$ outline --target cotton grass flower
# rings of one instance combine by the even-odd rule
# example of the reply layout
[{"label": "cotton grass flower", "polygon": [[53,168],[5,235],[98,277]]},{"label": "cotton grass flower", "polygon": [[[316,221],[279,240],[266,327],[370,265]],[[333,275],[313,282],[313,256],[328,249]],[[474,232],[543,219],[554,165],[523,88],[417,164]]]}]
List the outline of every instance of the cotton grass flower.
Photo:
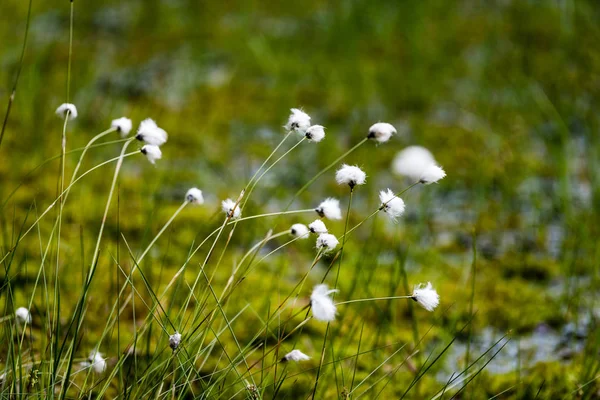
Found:
[{"label": "cotton grass flower", "polygon": [[324,127],[320,125],[311,125],[306,131],[305,136],[308,140],[308,141],[317,143],[321,141],[325,136],[325,134]]},{"label": "cotton grass flower", "polygon": [[204,203],[204,200],[203,195],[201,190],[195,187],[193,187],[188,190],[185,197],[186,201],[193,204],[200,205]]},{"label": "cotton grass flower", "polygon": [[439,305],[439,296],[437,292],[432,288],[432,284],[428,281],[427,285],[421,284],[417,285],[414,289],[411,298],[422,306],[422,307],[431,312]]},{"label": "cotton grass flower", "polygon": [[136,139],[143,141],[147,144],[151,145],[160,146],[167,142],[168,136],[165,130],[164,130],[157,125],[153,119],[147,118],[141,122],[137,132]]},{"label": "cotton grass flower", "polygon": [[181,340],[181,336],[182,337],[180,333],[176,331],[174,334],[169,336],[169,344],[170,348],[174,351],[177,349],[180,344]]},{"label": "cotton grass flower", "polygon": [[418,181],[427,167],[436,162],[431,152],[425,148],[420,146],[409,146],[398,153],[395,157],[392,163],[392,168],[393,172],[399,175],[405,176],[414,181]]},{"label": "cotton grass flower", "polygon": [[429,184],[436,183],[440,180],[444,178],[446,175],[445,171],[440,167],[434,164],[430,164],[422,173],[418,183]]},{"label": "cotton grass flower", "polygon": [[310,358],[309,356],[301,352],[300,350],[294,349],[283,357],[281,361],[283,362],[292,361],[298,362],[301,361],[309,360]]},{"label": "cotton grass flower", "polygon": [[337,290],[328,290],[328,286],[325,284],[320,284],[315,286],[310,298],[313,317],[319,321],[329,322],[335,320],[337,309],[332,299],[329,295],[332,293],[337,292]]},{"label": "cotton grass flower", "polygon": [[95,350],[90,353],[90,354],[88,358],[88,365],[91,366],[95,373],[99,374],[103,373],[106,369],[106,361],[103,357],[102,353],[101,353],[96,350]]},{"label": "cotton grass flower", "polygon": [[303,239],[307,239],[309,235],[309,229],[306,225],[299,223],[295,224],[293,224],[290,229],[290,234],[295,237],[298,238]]},{"label": "cotton grass flower", "polygon": [[338,239],[334,235],[327,233],[322,233],[317,237],[316,245],[317,249],[321,249],[325,253],[333,251],[339,243]]},{"label": "cotton grass flower", "polygon": [[147,158],[150,163],[155,164],[156,160],[158,160],[162,158],[162,153],[159,147],[155,145],[144,145],[140,150],[142,154],[144,154]]},{"label": "cotton grass flower", "polygon": [[18,322],[22,324],[24,323],[27,324],[31,324],[32,320],[32,318],[30,312],[27,308],[23,307],[19,307],[15,312],[15,317]]},{"label": "cotton grass flower", "polygon": [[62,118],[68,117],[69,120],[74,120],[78,115],[77,109],[75,105],[70,103],[63,103],[55,111],[56,115]]},{"label": "cotton grass flower", "polygon": [[288,122],[284,127],[289,131],[295,131],[304,134],[310,126],[311,117],[307,114],[301,110],[296,108],[291,108],[291,113],[289,117]]},{"label": "cotton grass flower", "polygon": [[381,208],[394,222],[404,213],[405,209],[405,205],[404,201],[400,198],[396,196],[392,190],[388,188],[387,190],[382,190],[379,194],[379,198],[382,203]]},{"label": "cotton grass flower", "polygon": [[237,219],[241,217],[241,209],[239,205],[240,204],[236,205],[236,202],[230,199],[225,199],[227,200],[222,201],[222,209],[230,219]]},{"label": "cotton grass flower", "polygon": [[317,219],[308,225],[308,227],[311,233],[321,234],[325,233],[329,233],[325,225],[322,220]]},{"label": "cotton grass flower", "polygon": [[126,137],[130,132],[132,128],[132,123],[131,119],[125,117],[121,117],[121,118],[116,119],[111,122],[111,128],[117,129],[115,130],[120,133],[121,137]]},{"label": "cotton grass flower", "polygon": [[391,137],[393,135],[397,133],[396,129],[392,125],[384,122],[380,122],[373,125],[369,128],[369,133],[367,137],[370,139],[373,139],[379,143],[384,143],[388,141]]},{"label": "cotton grass flower", "polygon": [[327,198],[314,209],[321,218],[326,218],[332,220],[339,220],[342,218],[341,211],[339,204],[339,200],[332,198]]},{"label": "cotton grass flower", "polygon": [[336,172],[336,180],[339,185],[346,184],[352,189],[357,185],[363,185],[366,181],[366,176],[365,172],[361,170],[358,166],[351,166],[344,163]]}]

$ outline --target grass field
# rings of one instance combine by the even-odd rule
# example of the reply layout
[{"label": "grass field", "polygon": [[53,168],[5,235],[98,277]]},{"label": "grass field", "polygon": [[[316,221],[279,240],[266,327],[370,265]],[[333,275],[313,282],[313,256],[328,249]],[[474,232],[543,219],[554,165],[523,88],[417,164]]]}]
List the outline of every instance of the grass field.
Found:
[{"label": "grass field", "polygon": [[[320,2],[140,0],[91,2],[5,0],[0,3],[0,227],[0,398],[66,398],[427,399],[600,399],[599,261],[600,213],[600,6],[594,1],[366,1]],[[425,185],[393,172],[397,152],[414,145],[427,147],[448,175],[436,184]],[[319,217],[312,209],[328,196],[340,199],[341,220],[322,220],[341,243],[328,254],[315,249],[316,234],[303,241],[288,234],[293,223],[308,224]],[[132,139],[143,119],[152,117],[170,136],[154,166],[139,151],[143,143]],[[302,108],[327,134],[315,144],[283,128],[293,107]],[[337,316],[330,323],[316,320],[311,291],[320,282],[336,289]],[[379,191],[389,188],[401,196],[407,209],[396,223],[380,211]],[[432,313],[407,298],[417,284],[431,282],[441,300]],[[366,184],[353,188],[337,184],[335,171],[344,163],[359,166],[367,175]],[[392,124],[397,131],[387,143],[364,141],[372,124],[382,121]],[[111,130],[89,146],[91,139],[110,128],[112,120],[125,116],[133,120],[133,130],[126,139]],[[221,211],[221,200],[239,200],[243,219],[237,223]],[[75,103],[79,114],[73,121],[55,116],[55,109],[63,103]],[[183,201],[189,188],[201,188],[205,202],[197,206]],[[280,362],[293,348],[303,351],[310,360]],[[31,323],[14,316],[19,306],[31,311]],[[174,352],[168,342],[176,330],[183,335]],[[101,353],[96,365],[87,360],[94,351]]]}]

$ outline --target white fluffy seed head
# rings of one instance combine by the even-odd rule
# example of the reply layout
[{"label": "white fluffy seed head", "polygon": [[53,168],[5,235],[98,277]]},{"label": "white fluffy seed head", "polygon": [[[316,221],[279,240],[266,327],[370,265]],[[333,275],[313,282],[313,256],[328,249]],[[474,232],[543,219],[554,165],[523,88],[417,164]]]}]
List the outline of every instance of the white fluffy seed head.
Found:
[{"label": "white fluffy seed head", "polygon": [[174,334],[169,336],[169,345],[170,347],[173,351],[177,349],[181,341],[181,335],[180,333],[176,331]]},{"label": "white fluffy seed head", "polygon": [[446,175],[445,171],[440,167],[434,164],[430,164],[422,173],[419,182],[425,184],[429,184],[436,183],[440,180],[444,178]]},{"label": "white fluffy seed head", "polygon": [[30,312],[27,308],[23,307],[19,307],[15,312],[15,316],[17,321],[22,324],[29,324],[33,321],[32,320]]},{"label": "white fluffy seed head", "polygon": [[289,131],[293,131],[304,134],[310,126],[311,117],[300,109],[292,108],[291,113],[288,119],[288,123],[284,127]]},{"label": "white fluffy seed head", "polygon": [[295,237],[302,239],[307,239],[309,235],[309,229],[306,225],[298,223],[291,225],[290,232],[290,234]]},{"label": "white fluffy seed head", "polygon": [[63,118],[67,117],[70,120],[74,120],[78,115],[77,109],[75,105],[71,103],[63,103],[57,108],[55,112],[58,117]]},{"label": "white fluffy seed head", "polygon": [[327,233],[322,233],[317,237],[316,245],[317,249],[322,249],[323,253],[327,253],[335,249],[339,242],[335,236],[331,234]]},{"label": "white fluffy seed head", "polygon": [[386,190],[380,191],[379,198],[382,203],[381,208],[394,222],[404,213],[405,209],[405,204],[403,200],[395,195],[391,188]]},{"label": "white fluffy seed head", "polygon": [[115,129],[120,133],[121,137],[125,137],[128,135],[132,128],[132,123],[131,119],[125,117],[121,117],[121,118],[116,119],[111,122],[111,128]]},{"label": "white fluffy seed head", "polygon": [[380,143],[386,142],[390,139],[392,135],[396,134],[396,130],[390,123],[380,122],[373,125],[369,128],[368,138],[375,140]]},{"label": "white fluffy seed head", "polygon": [[337,292],[337,290],[329,290],[327,285],[324,284],[320,284],[315,286],[310,298],[312,311],[314,318],[319,321],[329,322],[335,320],[337,309],[332,299],[329,295],[332,293]]},{"label": "white fluffy seed head", "polygon": [[320,142],[325,136],[325,134],[324,127],[320,125],[311,125],[306,131],[305,135],[307,139],[311,142]]},{"label": "white fluffy seed head", "polygon": [[328,231],[325,225],[322,220],[317,219],[308,225],[309,230],[313,233],[320,234],[327,233]]},{"label": "white fluffy seed head", "polygon": [[420,179],[423,172],[428,166],[435,163],[435,160],[431,152],[425,148],[420,146],[409,146],[398,153],[395,157],[392,163],[392,168],[393,172],[399,175],[406,176],[413,181],[417,181]]},{"label": "white fluffy seed head", "polygon": [[240,204],[236,205],[236,202],[230,199],[225,199],[227,200],[222,201],[222,209],[230,219],[237,219],[241,217],[241,213],[242,213],[241,209],[239,205]]},{"label": "white fluffy seed head", "polygon": [[141,122],[137,132],[136,139],[143,141],[147,144],[151,145],[160,146],[167,142],[168,137],[167,132],[161,128],[156,124],[154,120],[147,118]]},{"label": "white fluffy seed head", "polygon": [[193,204],[200,205],[204,203],[204,200],[203,195],[201,190],[195,187],[193,187],[188,190],[185,197],[186,201]]},{"label": "white fluffy seed head", "polygon": [[158,160],[162,158],[162,153],[159,147],[155,145],[144,145],[140,150],[142,154],[144,154],[147,158],[150,163],[155,164],[156,160]]},{"label": "white fluffy seed head", "polygon": [[346,184],[353,188],[357,185],[363,185],[366,181],[366,176],[365,172],[361,170],[358,166],[351,166],[344,163],[336,172],[336,180],[339,185]]},{"label": "white fluffy seed head", "polygon": [[99,374],[103,373],[106,369],[106,361],[103,357],[102,353],[98,352],[97,350],[93,350],[90,354],[88,360],[90,366],[91,366],[95,373]]},{"label": "white fluffy seed head", "polygon": [[439,296],[437,292],[432,288],[432,285],[429,281],[426,285],[422,284],[417,285],[414,289],[411,298],[422,306],[422,307],[431,312],[439,305]]},{"label": "white fluffy seed head", "polygon": [[332,220],[339,220],[342,218],[340,206],[338,200],[334,198],[327,198],[314,209],[321,218],[326,218]]},{"label": "white fluffy seed head", "polygon": [[309,356],[301,352],[300,350],[294,349],[283,357],[282,361],[293,361],[297,362],[307,360],[311,359],[310,358]]}]

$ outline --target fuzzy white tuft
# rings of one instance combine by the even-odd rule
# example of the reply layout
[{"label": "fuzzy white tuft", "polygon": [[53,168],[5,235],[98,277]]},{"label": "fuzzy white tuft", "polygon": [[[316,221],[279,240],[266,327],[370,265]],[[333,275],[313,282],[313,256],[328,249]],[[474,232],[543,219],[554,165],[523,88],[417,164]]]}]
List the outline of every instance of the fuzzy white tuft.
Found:
[{"label": "fuzzy white tuft", "polygon": [[29,324],[33,321],[32,320],[30,312],[27,308],[23,307],[19,307],[15,312],[15,314],[16,320],[20,323],[24,323]]},{"label": "fuzzy white tuft", "polygon": [[293,131],[304,134],[310,126],[311,117],[300,109],[292,108],[291,113],[289,117],[288,122],[284,127],[289,131]]},{"label": "fuzzy white tuft", "polygon": [[380,143],[384,143],[388,141],[391,137],[393,135],[397,133],[396,129],[392,125],[384,122],[380,122],[373,125],[369,128],[369,132],[368,137],[369,139],[373,139]]},{"label": "fuzzy white tuft", "polygon": [[227,200],[222,201],[222,209],[227,215],[231,219],[237,219],[241,217],[242,212],[239,203],[236,207],[236,202],[230,199],[225,199]]},{"label": "fuzzy white tuft", "polygon": [[159,147],[154,145],[144,145],[140,150],[142,154],[146,156],[150,163],[155,164],[156,160],[158,160],[162,158],[162,153]]},{"label": "fuzzy white tuft", "polygon": [[446,175],[445,171],[440,167],[434,164],[430,164],[422,173],[419,182],[425,184],[429,184],[436,183],[440,180],[444,178]]},{"label": "fuzzy white tuft", "polygon": [[361,170],[358,166],[351,166],[344,163],[336,172],[336,180],[338,184],[347,184],[352,188],[357,185],[363,185],[366,181],[366,176],[365,172]]},{"label": "fuzzy white tuft", "polygon": [[295,237],[303,239],[307,239],[309,235],[309,229],[306,225],[298,223],[297,224],[293,224],[290,229],[290,234]]},{"label": "fuzzy white tuft", "polygon": [[63,118],[67,117],[67,112],[68,114],[68,118],[69,120],[73,120],[78,117],[78,114],[77,109],[75,105],[70,103],[63,103],[57,108],[55,112],[57,116]]},{"label": "fuzzy white tuft", "polygon": [[282,361],[293,361],[297,362],[307,360],[311,359],[310,358],[309,356],[301,352],[300,350],[294,349],[283,357]]},{"label": "fuzzy white tuft", "polygon": [[432,285],[429,281],[425,287],[423,283],[418,285],[414,288],[411,298],[415,301],[419,303],[422,307],[431,312],[439,305],[439,296],[437,292],[432,288]]},{"label": "fuzzy white tuft", "polygon": [[323,252],[326,253],[331,251],[335,249],[339,242],[335,236],[331,234],[327,233],[323,233],[319,235],[317,239],[316,244],[317,249],[323,249]]},{"label": "fuzzy white tuft", "polygon": [[320,125],[311,125],[306,131],[305,135],[307,139],[311,142],[320,142],[325,136],[325,134],[324,127]]},{"label": "fuzzy white tuft", "polygon": [[169,345],[170,347],[173,351],[177,349],[181,341],[181,335],[180,333],[176,331],[174,334],[169,336]]},{"label": "fuzzy white tuft", "polygon": [[313,315],[316,320],[327,322],[335,320],[337,309],[332,299],[329,295],[332,293],[337,292],[337,290],[328,290],[328,286],[324,284],[320,284],[315,286],[310,298],[312,311]]},{"label": "fuzzy white tuft", "polygon": [[327,233],[328,231],[325,225],[321,220],[317,219],[308,225],[310,232],[318,234]]},{"label": "fuzzy white tuft", "polygon": [[388,190],[380,191],[379,198],[382,203],[381,207],[384,212],[388,214],[393,221],[396,222],[398,218],[404,213],[405,209],[405,204],[403,200],[395,195],[391,189],[386,189]]},{"label": "fuzzy white tuft", "polygon": [[392,167],[393,172],[399,175],[406,176],[410,179],[416,182],[420,179],[423,172],[428,166],[435,163],[435,160],[431,152],[425,148],[420,146],[409,146],[398,153],[393,160]]},{"label": "fuzzy white tuft", "polygon": [[148,118],[141,122],[137,132],[136,139],[143,141],[147,144],[151,145],[160,146],[167,142],[168,136],[166,131],[159,127],[157,125],[152,119]]},{"label": "fuzzy white tuft", "polygon": [[203,195],[201,190],[195,187],[193,187],[187,191],[185,198],[188,202],[198,205],[204,204],[204,200]]},{"label": "fuzzy white tuft", "polygon": [[106,365],[107,367],[106,361],[103,357],[102,353],[98,352],[97,350],[93,350],[90,354],[88,360],[88,365],[92,367],[92,368],[97,374],[101,374],[102,373],[106,370]]},{"label": "fuzzy white tuft", "polygon": [[131,119],[125,117],[121,117],[121,118],[116,119],[111,122],[111,127],[115,129],[120,133],[121,137],[126,137],[130,132],[132,128],[132,123]]},{"label": "fuzzy white tuft", "polygon": [[342,218],[341,211],[339,204],[339,200],[332,198],[327,198],[314,209],[321,218],[325,217],[331,220],[339,220]]}]

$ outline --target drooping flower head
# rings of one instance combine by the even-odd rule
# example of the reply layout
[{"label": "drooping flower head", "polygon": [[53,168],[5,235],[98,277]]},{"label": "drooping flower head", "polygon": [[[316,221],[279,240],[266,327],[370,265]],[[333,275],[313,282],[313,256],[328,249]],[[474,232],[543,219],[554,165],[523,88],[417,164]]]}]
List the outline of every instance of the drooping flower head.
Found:
[{"label": "drooping flower head", "polygon": [[327,233],[322,233],[317,237],[316,245],[317,249],[322,249],[323,253],[327,253],[333,251],[339,243],[338,239],[334,235]]},{"label": "drooping flower head", "polygon": [[324,127],[320,125],[312,125],[306,130],[305,137],[311,142],[320,142],[325,136],[325,134]]},{"label": "drooping flower head", "polygon": [[16,320],[20,323],[29,324],[33,321],[32,320],[30,312],[27,308],[23,307],[19,307],[15,312],[15,314]]},{"label": "drooping flower head", "polygon": [[320,284],[315,286],[310,297],[312,312],[315,319],[320,321],[329,322],[334,320],[336,315],[337,309],[332,299],[329,295],[332,293],[337,292],[337,290],[329,290],[327,284]]},{"label": "drooping flower head", "polygon": [[185,197],[187,202],[198,205],[204,204],[204,200],[203,195],[201,190],[195,187],[191,188],[187,192]]},{"label": "drooping flower head", "polygon": [[327,233],[328,231],[324,223],[319,218],[308,225],[308,227],[311,233],[321,234],[323,233]]},{"label": "drooping flower head", "polygon": [[289,131],[293,131],[304,134],[309,127],[310,127],[310,123],[311,117],[307,114],[301,110],[296,108],[291,108],[291,113],[289,117],[288,122],[284,127]]},{"label": "drooping flower head", "polygon": [[281,361],[283,362],[292,361],[298,362],[301,361],[308,360],[311,358],[310,357],[300,351],[301,350],[294,349],[283,357]]},{"label": "drooping flower head", "polygon": [[143,141],[147,144],[151,145],[160,146],[167,142],[168,137],[167,132],[161,128],[156,124],[154,120],[147,118],[141,122],[137,132],[136,139]]},{"label": "drooping flower head", "polygon": [[432,285],[429,281],[426,286],[423,284],[416,285],[414,289],[411,298],[422,306],[422,307],[431,312],[439,305],[439,296],[437,292],[432,288]]},{"label": "drooping flower head", "polygon": [[236,205],[236,202],[230,199],[225,199],[227,200],[222,201],[222,209],[230,219],[237,219],[241,217],[241,213],[242,213],[241,209],[239,205],[240,204]]},{"label": "drooping flower head", "polygon": [[125,117],[121,117],[121,118],[116,119],[111,122],[111,128],[115,129],[120,133],[121,137],[125,137],[128,135],[132,128],[132,123],[131,119]]},{"label": "drooping flower head", "polygon": [[351,166],[344,163],[336,172],[336,180],[339,185],[346,184],[353,188],[357,185],[363,185],[366,181],[366,176],[365,172],[361,170],[358,166]]},{"label": "drooping flower head", "polygon": [[97,351],[98,350],[93,350],[90,354],[88,358],[88,362],[90,366],[91,366],[95,373],[99,374],[103,373],[106,369],[106,361],[103,357],[103,354]]},{"label": "drooping flower head", "polygon": [[331,220],[339,220],[342,218],[341,211],[339,204],[339,200],[332,198],[327,198],[314,209],[321,218],[325,217]]},{"label": "drooping flower head", "polygon": [[175,351],[178,347],[181,341],[181,335],[180,333],[176,331],[174,334],[169,336],[169,345],[172,350]]},{"label": "drooping flower head", "polygon": [[419,182],[423,184],[429,184],[436,183],[440,180],[443,179],[446,175],[445,171],[440,167],[434,164],[430,164],[422,173]]},{"label": "drooping flower head", "polygon": [[431,152],[425,148],[420,146],[409,146],[398,153],[393,160],[392,167],[393,172],[399,175],[406,176],[413,181],[417,181],[420,179],[423,172],[428,166],[435,163],[435,160]]},{"label": "drooping flower head", "polygon": [[379,198],[382,203],[381,208],[394,222],[404,213],[405,209],[405,204],[403,200],[395,195],[391,189],[386,189],[388,190],[380,191]]},{"label": "drooping flower head", "polygon": [[70,103],[63,103],[57,108],[55,112],[58,117],[63,118],[68,117],[69,120],[74,120],[78,115],[77,109],[75,105]]},{"label": "drooping flower head", "polygon": [[307,239],[309,235],[309,229],[306,225],[298,223],[291,225],[290,232],[290,234],[295,237],[298,238],[303,239]]},{"label": "drooping flower head", "polygon": [[369,128],[369,133],[367,137],[370,139],[376,140],[377,142],[382,143],[386,142],[390,139],[392,135],[397,133],[395,128],[391,124],[383,122],[380,122],[373,125]]},{"label": "drooping flower head", "polygon": [[146,156],[150,163],[155,164],[156,160],[157,160],[161,159],[162,155],[162,153],[159,147],[154,145],[144,145],[140,150],[142,154]]}]

